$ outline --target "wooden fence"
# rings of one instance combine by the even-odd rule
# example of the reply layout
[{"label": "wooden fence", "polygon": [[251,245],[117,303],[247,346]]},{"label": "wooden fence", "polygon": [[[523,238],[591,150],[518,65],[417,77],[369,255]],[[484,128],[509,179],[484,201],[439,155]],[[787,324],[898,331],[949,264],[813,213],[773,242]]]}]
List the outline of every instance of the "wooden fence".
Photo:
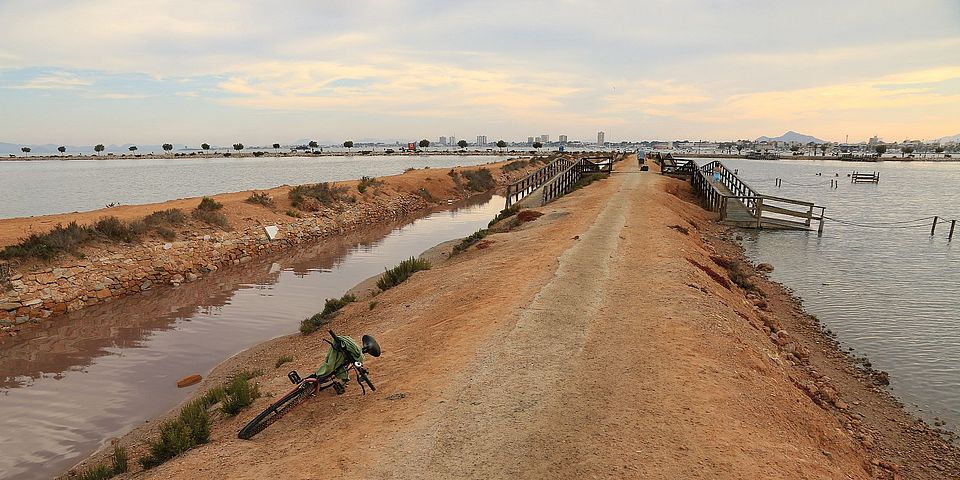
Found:
[{"label": "wooden fence", "polygon": [[510,208],[515,203],[519,201],[553,178],[558,174],[568,168],[573,162],[564,155],[558,158],[523,178],[507,186],[506,197],[506,208]]}]

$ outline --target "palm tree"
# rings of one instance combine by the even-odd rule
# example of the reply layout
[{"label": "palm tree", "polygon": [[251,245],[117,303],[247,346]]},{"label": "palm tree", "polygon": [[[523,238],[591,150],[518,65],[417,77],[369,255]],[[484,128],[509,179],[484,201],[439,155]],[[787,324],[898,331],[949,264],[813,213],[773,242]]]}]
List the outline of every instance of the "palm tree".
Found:
[{"label": "palm tree", "polygon": [[243,144],[241,143],[235,143],[237,144],[233,144],[233,149],[237,151],[238,153],[241,151],[245,148]]},{"label": "palm tree", "polygon": [[348,140],[343,143],[343,147],[347,148],[348,150],[348,152],[353,153],[349,151],[351,150],[354,145],[354,142]]},{"label": "palm tree", "polygon": [[313,140],[309,141],[308,145],[311,149],[315,149],[319,146],[317,141],[311,141]]},{"label": "palm tree", "polygon": [[430,141],[425,139],[422,139],[418,144],[420,148],[425,148],[429,147],[430,143]]},{"label": "palm tree", "polygon": [[272,145],[275,150],[275,153],[278,153],[278,149],[280,148],[280,144],[279,143],[275,143]]},{"label": "palm tree", "polygon": [[504,148],[508,145],[507,144],[504,140],[500,139],[496,144],[496,146],[500,149],[500,153],[502,153],[503,149]]},{"label": "palm tree", "polygon": [[25,157],[26,155],[26,154],[31,152],[31,148],[29,147],[22,147],[21,150],[24,154]]},{"label": "palm tree", "polygon": [[132,145],[128,147],[128,150],[131,152],[136,152],[138,149],[138,147],[134,145]]},{"label": "palm tree", "polygon": [[95,153],[96,151],[99,156],[99,153],[104,151],[105,149],[104,145],[102,144],[98,144],[94,147]]},{"label": "palm tree", "polygon": [[535,141],[532,145],[533,147],[539,151],[539,149],[543,146],[542,142],[538,141]]},{"label": "palm tree", "polygon": [[207,143],[203,143],[202,145],[201,143],[201,149],[205,151],[205,152],[210,150],[211,146]]},{"label": "palm tree", "polygon": [[162,145],[162,149],[166,152],[168,152],[172,151],[173,147],[173,145],[169,143],[165,143]]},{"label": "palm tree", "polygon": [[57,150],[59,151],[61,155],[65,153],[66,149],[66,147],[64,146],[59,146]]},{"label": "palm tree", "polygon": [[465,140],[459,140],[457,143],[458,146],[463,150],[468,146],[468,142]]}]

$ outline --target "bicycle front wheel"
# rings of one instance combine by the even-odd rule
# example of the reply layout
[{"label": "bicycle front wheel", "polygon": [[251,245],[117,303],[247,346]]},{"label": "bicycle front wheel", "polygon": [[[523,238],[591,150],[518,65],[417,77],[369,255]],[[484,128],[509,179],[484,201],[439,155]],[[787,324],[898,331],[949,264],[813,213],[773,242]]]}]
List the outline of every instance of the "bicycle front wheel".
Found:
[{"label": "bicycle front wheel", "polygon": [[237,434],[240,439],[249,439],[266,428],[288,411],[306,400],[314,392],[312,386],[304,386],[292,390],[271,405],[242,428]]}]

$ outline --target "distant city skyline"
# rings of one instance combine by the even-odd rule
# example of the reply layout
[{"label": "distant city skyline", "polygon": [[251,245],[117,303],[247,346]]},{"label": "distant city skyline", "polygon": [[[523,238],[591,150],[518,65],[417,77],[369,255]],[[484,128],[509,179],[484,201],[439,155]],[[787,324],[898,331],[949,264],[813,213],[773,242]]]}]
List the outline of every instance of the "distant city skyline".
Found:
[{"label": "distant city skyline", "polygon": [[[226,0],[143,2],[104,0],[85,2],[45,2],[9,0],[0,4],[0,17],[9,19],[0,35],[0,142],[80,144],[283,142],[304,138],[439,138],[434,132],[462,132],[461,139],[477,136],[517,141],[549,132],[584,141],[605,130],[609,139],[749,139],[795,130],[832,142],[873,137],[928,140],[960,134],[960,3],[953,0],[878,1],[868,0],[787,2],[686,0],[586,1],[561,2],[544,9],[540,3],[405,1],[343,4],[293,0],[281,4],[257,0],[237,4]],[[570,21],[601,12],[601,22]]]}]

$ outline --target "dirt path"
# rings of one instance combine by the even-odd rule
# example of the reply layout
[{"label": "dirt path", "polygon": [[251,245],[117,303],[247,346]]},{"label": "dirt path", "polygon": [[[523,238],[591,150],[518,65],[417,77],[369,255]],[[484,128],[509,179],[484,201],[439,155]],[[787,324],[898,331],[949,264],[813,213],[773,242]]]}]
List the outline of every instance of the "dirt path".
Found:
[{"label": "dirt path", "polygon": [[[363,398],[353,388],[343,397],[323,396],[294,411],[250,442],[235,440],[235,431],[270,400],[262,398],[250,411],[214,427],[213,441],[147,473],[154,478],[452,478],[871,478],[870,456],[828,409],[821,408],[790,380],[798,372],[757,325],[760,312],[735,286],[729,290],[689,262],[709,263],[712,249],[697,232],[705,214],[666,192],[670,179],[637,170],[634,162],[625,161],[616,175],[540,209],[546,215],[512,232],[490,236],[489,249],[473,249],[378,296],[376,306],[352,304],[332,326],[345,334],[373,333],[384,347],[384,356],[368,362],[379,390]],[[294,355],[293,367],[306,370],[321,361],[320,336],[281,338],[225,363],[218,375],[240,366],[265,366],[264,390],[280,393],[288,365],[274,371],[271,364],[281,353]]]}]

